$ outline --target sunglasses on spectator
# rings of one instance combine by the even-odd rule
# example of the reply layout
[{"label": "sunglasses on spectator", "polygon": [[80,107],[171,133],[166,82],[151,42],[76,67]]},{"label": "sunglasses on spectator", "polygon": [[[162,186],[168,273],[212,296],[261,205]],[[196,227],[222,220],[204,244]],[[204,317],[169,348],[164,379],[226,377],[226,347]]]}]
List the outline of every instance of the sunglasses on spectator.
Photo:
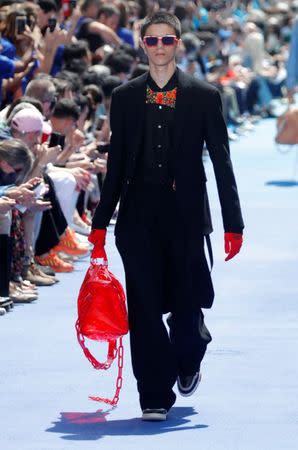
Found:
[{"label": "sunglasses on spectator", "polygon": [[170,46],[174,45],[174,43],[178,42],[178,38],[174,35],[167,35],[163,36],[145,36],[143,39],[144,42],[146,46],[150,47],[154,47],[157,46],[159,41],[165,46]]}]

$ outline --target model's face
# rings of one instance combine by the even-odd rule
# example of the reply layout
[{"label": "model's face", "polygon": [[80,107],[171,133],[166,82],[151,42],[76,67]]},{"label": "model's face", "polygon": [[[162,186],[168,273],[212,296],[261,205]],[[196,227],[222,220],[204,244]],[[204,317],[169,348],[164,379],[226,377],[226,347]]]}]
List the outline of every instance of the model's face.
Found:
[{"label": "model's face", "polygon": [[[180,39],[175,40],[172,45],[164,45],[160,38],[159,38],[156,46],[150,46],[145,43],[144,40],[140,42],[140,44],[148,57],[150,63],[157,66],[166,66],[175,59],[175,54],[178,46],[180,42]],[[145,34],[144,38],[147,36],[154,36],[158,37],[169,36],[176,36],[175,31],[172,27],[166,24],[153,24],[148,27]]]}]

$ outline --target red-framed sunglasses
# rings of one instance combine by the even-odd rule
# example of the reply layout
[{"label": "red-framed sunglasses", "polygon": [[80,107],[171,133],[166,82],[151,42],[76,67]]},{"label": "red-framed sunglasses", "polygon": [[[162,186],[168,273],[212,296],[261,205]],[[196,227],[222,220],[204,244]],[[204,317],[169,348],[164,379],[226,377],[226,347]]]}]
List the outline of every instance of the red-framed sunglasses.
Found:
[{"label": "red-framed sunglasses", "polygon": [[145,36],[143,39],[144,43],[149,47],[152,47],[157,46],[159,41],[161,41],[164,46],[168,46],[175,45],[173,44],[179,41],[175,35],[166,35],[164,36]]}]

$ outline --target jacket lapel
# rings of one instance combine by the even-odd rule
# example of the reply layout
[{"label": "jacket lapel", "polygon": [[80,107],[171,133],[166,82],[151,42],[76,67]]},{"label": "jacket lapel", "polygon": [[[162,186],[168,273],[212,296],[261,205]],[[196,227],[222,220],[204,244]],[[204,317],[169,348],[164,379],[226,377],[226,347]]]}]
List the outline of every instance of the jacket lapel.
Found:
[{"label": "jacket lapel", "polygon": [[136,155],[141,147],[142,142],[142,138],[144,126],[145,117],[146,99],[146,87],[148,72],[139,77],[129,86],[133,90],[133,94],[131,96],[131,100],[133,103],[134,117],[132,122],[135,133],[134,139],[132,139],[132,146],[130,149],[131,152]]},{"label": "jacket lapel", "polygon": [[185,121],[190,110],[191,106],[189,95],[190,89],[190,85],[188,77],[178,68],[178,81],[176,103],[175,107],[174,122],[174,131],[173,140],[175,153],[178,149],[180,144]]}]

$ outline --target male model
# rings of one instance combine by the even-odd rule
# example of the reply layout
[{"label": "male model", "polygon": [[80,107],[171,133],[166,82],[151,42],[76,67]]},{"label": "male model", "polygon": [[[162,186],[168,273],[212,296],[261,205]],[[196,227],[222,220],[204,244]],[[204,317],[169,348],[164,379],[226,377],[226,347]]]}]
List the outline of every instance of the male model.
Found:
[{"label": "male model", "polygon": [[[226,261],[236,255],[241,248],[243,224],[235,179],[230,158],[226,127],[222,116],[220,95],[215,88],[184,73],[176,67],[175,56],[181,33],[179,20],[168,12],[158,12],[152,16],[145,18],[141,29],[141,45],[148,56],[150,71],[113,91],[110,117],[112,134],[107,173],[100,201],[94,216],[90,241],[94,243],[93,258],[104,254],[105,230],[120,198],[119,214],[115,230],[116,244],[122,258],[125,271],[133,371],[137,381],[143,420],[164,420],[176,397],[173,388],[176,380],[180,394],[187,396],[194,392],[200,381],[200,365],[211,337],[205,325],[201,308],[211,308],[214,295],[211,279],[204,252],[204,239],[212,230],[206,187],[206,180],[202,159],[203,144],[205,140],[214,168],[224,222]],[[172,312],[168,322],[170,330],[169,335],[162,318],[164,312]]]}]

